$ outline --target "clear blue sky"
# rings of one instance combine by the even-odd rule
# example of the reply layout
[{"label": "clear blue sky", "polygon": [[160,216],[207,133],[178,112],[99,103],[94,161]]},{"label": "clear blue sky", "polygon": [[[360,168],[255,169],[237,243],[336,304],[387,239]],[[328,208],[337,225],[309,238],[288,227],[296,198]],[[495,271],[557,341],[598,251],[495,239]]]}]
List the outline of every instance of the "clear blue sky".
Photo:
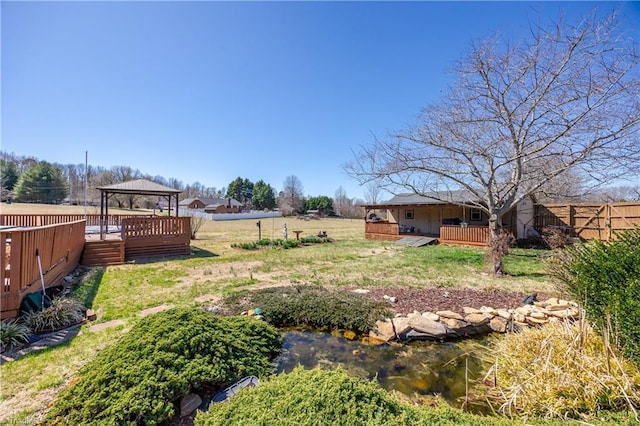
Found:
[{"label": "clear blue sky", "polygon": [[82,164],[87,150],[91,166],[128,165],[142,172],[221,188],[238,176],[255,181],[263,179],[280,191],[286,175],[297,175],[303,183],[305,195],[333,195],[341,185],[350,197],[363,198],[364,190],[342,172],[341,165],[352,158],[351,150],[410,122],[428,102],[435,101],[450,81],[447,69],[464,54],[471,41],[500,30],[507,37],[526,35],[530,21],[557,19],[561,14],[573,21],[597,6],[602,14],[618,7],[630,28],[640,25],[640,3],[526,2],[100,2],[1,2],[1,85],[2,151],[52,162]]}]

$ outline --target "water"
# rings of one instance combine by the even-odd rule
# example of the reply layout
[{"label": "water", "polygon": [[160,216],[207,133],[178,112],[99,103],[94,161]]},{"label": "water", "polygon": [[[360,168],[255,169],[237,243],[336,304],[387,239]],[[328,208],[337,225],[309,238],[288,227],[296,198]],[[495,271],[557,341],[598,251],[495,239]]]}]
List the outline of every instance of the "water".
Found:
[{"label": "water", "polygon": [[[465,399],[466,387],[465,372],[471,384],[481,378],[489,366],[482,358],[486,353],[486,338],[462,340],[454,342],[415,342],[404,344],[369,345],[360,341],[352,341],[335,334],[307,331],[287,331],[284,335],[282,353],[277,361],[277,373],[288,372],[299,365],[309,368],[321,367],[328,368],[341,367],[351,375],[377,381],[385,389],[389,391],[395,390],[409,397],[438,395],[452,406],[462,408]],[[472,412],[486,412],[485,408],[480,406],[468,407]]]}]

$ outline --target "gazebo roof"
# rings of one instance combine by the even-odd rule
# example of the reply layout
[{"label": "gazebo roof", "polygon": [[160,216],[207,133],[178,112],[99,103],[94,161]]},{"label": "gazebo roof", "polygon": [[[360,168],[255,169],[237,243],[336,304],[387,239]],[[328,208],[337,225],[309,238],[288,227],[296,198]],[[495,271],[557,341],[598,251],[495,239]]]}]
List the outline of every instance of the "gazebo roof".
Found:
[{"label": "gazebo roof", "polygon": [[99,187],[97,189],[104,192],[124,194],[159,195],[175,194],[176,195],[182,192],[181,190],[158,184],[154,182],[144,179],[136,180],[110,185]]}]

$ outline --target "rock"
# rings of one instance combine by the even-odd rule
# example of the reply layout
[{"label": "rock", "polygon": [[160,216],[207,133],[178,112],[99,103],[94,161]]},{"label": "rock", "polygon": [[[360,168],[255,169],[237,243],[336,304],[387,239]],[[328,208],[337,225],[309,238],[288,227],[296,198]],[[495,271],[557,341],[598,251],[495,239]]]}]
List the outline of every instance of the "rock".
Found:
[{"label": "rock", "polygon": [[197,394],[189,393],[182,398],[180,402],[180,415],[184,417],[194,412],[202,403],[202,399]]},{"label": "rock", "polygon": [[88,309],[86,313],[86,319],[89,321],[94,321],[97,319],[97,315],[95,311],[92,309]]},{"label": "rock", "polygon": [[537,293],[535,292],[532,293],[524,298],[522,302],[525,305],[530,305],[534,303],[536,301],[537,297]]},{"label": "rock", "polygon": [[516,322],[520,323],[525,324],[525,322],[526,316],[522,314],[518,313],[515,313],[513,318]]},{"label": "rock", "polygon": [[67,283],[69,283],[73,281],[73,276],[69,275],[68,275],[63,278],[63,280]]},{"label": "rock", "polygon": [[469,307],[463,307],[463,313],[466,315],[470,314],[481,313],[482,311],[475,308]]},{"label": "rock", "polygon": [[468,322],[474,326],[478,326],[489,323],[491,316],[483,313],[479,314],[470,314],[466,316],[465,316],[464,320]]},{"label": "rock", "polygon": [[373,331],[372,329],[369,334],[370,340],[373,339],[383,342],[388,342],[396,338],[396,333],[395,333],[393,325],[390,320],[387,321],[377,320]]},{"label": "rock", "polygon": [[526,322],[533,325],[541,325],[545,324],[549,322],[549,320],[545,318],[546,319],[541,319],[529,316],[529,317],[526,318]]},{"label": "rock", "polygon": [[408,314],[407,317],[408,318],[420,317],[423,316],[419,313],[414,311],[414,312]]},{"label": "rock", "polygon": [[489,325],[492,331],[500,333],[505,333],[507,330],[508,324],[508,320],[500,316],[495,316],[490,320]]},{"label": "rock", "polygon": [[492,316],[496,316],[497,315],[497,311],[494,308],[490,307],[483,306],[480,308],[480,312],[486,314],[488,314]]},{"label": "rock", "polygon": [[[430,320],[421,316],[408,319],[408,326],[415,331],[419,333],[425,334],[431,336],[435,338],[441,338],[445,336],[447,332],[445,327],[442,323],[435,321]],[[399,336],[402,333],[398,332]]]},{"label": "rock", "polygon": [[548,315],[562,319],[578,318],[580,313],[579,309],[574,307],[570,307],[570,308],[562,310],[554,310],[556,311],[549,310],[547,311]]},{"label": "rock", "polygon": [[412,327],[408,324],[410,323],[410,319],[406,317],[398,317],[400,318],[395,318],[392,320],[393,328],[394,326],[396,336],[399,336],[409,330]]},{"label": "rock", "polygon": [[347,339],[352,341],[353,340],[356,338],[356,334],[355,332],[351,330],[348,330],[344,332],[343,336]]},{"label": "rock", "polygon": [[449,328],[455,331],[462,329],[470,325],[465,321],[451,318],[441,317],[440,322],[447,326]]},{"label": "rock", "polygon": [[383,295],[383,298],[388,301],[392,303],[397,303],[398,300],[397,297],[385,295]]},{"label": "rock", "polygon": [[444,310],[446,311],[438,311],[435,313],[441,317],[456,319],[460,320],[464,320],[463,316],[455,312],[448,310]]},{"label": "rock", "polygon": [[516,308],[515,312],[518,314],[525,315],[525,316],[529,314],[529,313],[533,311],[533,305],[526,305]]},{"label": "rock", "polygon": [[512,318],[512,313],[508,311],[500,309],[499,310],[498,308],[497,313],[498,316],[507,320],[511,320]]},{"label": "rock", "polygon": [[531,318],[540,319],[547,319],[547,314],[546,316],[543,312],[535,311],[534,311],[529,314],[530,319]]},{"label": "rock", "polygon": [[364,289],[357,289],[353,290],[354,293],[359,294],[366,294],[370,292],[370,290]]},{"label": "rock", "polygon": [[429,319],[433,321],[437,321],[440,320],[440,316],[434,313],[430,312],[424,312],[420,315],[422,315],[422,317]]},{"label": "rock", "polygon": [[571,306],[567,303],[562,303],[564,304],[557,303],[555,304],[547,304],[546,306],[546,310],[549,311],[554,311],[565,310],[569,308]]},{"label": "rock", "polygon": [[557,299],[559,298],[553,297],[546,299],[546,304],[549,305],[554,305],[558,304],[559,300]]}]

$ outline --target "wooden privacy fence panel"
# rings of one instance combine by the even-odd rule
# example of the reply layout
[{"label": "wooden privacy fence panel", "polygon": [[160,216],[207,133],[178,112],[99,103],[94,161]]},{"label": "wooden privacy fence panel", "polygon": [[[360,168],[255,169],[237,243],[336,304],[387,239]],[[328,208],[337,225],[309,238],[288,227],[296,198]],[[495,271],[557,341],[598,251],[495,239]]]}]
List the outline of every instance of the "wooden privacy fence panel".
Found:
[{"label": "wooden privacy fence panel", "polygon": [[190,255],[190,238],[191,234],[190,217],[164,217],[142,218],[125,218],[121,225],[121,235],[125,245],[125,256],[126,260],[143,257],[158,256]]},{"label": "wooden privacy fence panel", "polygon": [[2,318],[16,316],[21,302],[24,295],[37,291],[41,288],[40,276],[36,254],[36,248],[38,250],[43,273],[46,286],[58,285],[61,279],[77,267],[84,246],[85,222],[83,220],[74,222],[29,229],[20,229],[0,232],[0,281],[2,285],[0,293],[0,314]]},{"label": "wooden privacy fence panel", "polygon": [[540,232],[546,227],[556,227],[567,231],[569,235],[585,240],[597,239],[607,241],[615,237],[615,233],[640,226],[640,203],[609,203],[569,204],[535,205],[534,227]]},{"label": "wooden privacy fence panel", "polygon": [[[31,215],[9,214],[2,214],[0,217],[0,226],[32,227],[43,226],[85,220],[85,214],[35,214]],[[108,215],[108,226],[120,226],[122,220],[126,218],[147,217],[154,217],[151,215]],[[100,214],[90,214],[86,216],[86,226],[100,226]]]}]

